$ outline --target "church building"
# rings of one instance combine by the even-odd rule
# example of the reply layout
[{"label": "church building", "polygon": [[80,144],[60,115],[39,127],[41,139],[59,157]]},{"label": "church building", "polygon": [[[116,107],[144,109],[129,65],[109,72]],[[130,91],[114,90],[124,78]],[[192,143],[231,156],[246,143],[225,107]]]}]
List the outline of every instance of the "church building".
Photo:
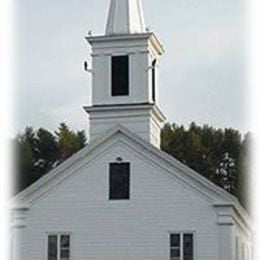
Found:
[{"label": "church building", "polygon": [[87,35],[86,39],[91,46],[92,68],[86,68],[92,75],[92,105],[84,107],[89,117],[90,127],[90,143],[83,149],[16,196],[12,202],[12,225],[11,260],[252,260],[252,237],[250,219],[236,198],[164,152],[160,150],[160,131],[167,119],[157,105],[158,85],[158,65],[164,52],[164,48],[158,37],[145,27],[141,0],[111,0],[105,34],[100,36]]}]

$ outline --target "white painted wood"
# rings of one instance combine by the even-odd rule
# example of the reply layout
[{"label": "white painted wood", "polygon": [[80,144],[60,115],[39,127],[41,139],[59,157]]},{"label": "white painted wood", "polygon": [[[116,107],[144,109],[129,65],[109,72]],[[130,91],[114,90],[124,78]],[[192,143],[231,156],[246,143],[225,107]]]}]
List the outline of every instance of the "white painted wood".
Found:
[{"label": "white painted wood", "polygon": [[233,241],[232,237],[233,239],[233,226],[230,224],[221,224],[219,227],[219,243],[220,259],[223,260],[230,260],[234,259],[235,255],[233,254],[234,252]]},{"label": "white painted wood", "polygon": [[[92,45],[92,59],[93,81],[92,90],[93,94],[92,105],[129,104],[153,103],[151,92],[152,87],[151,80],[151,71],[150,67],[153,59],[159,60],[164,51],[161,44],[154,34],[150,33],[145,33],[147,34],[135,35],[117,36],[87,37],[88,42]],[[130,83],[129,88],[130,92],[130,96],[111,96],[111,56],[129,55],[129,71]],[[155,92],[159,92],[157,88]]]},{"label": "white painted wood", "polygon": [[106,28],[106,35],[117,34],[145,33],[145,26],[143,13],[141,0],[111,0],[110,5]]},{"label": "white painted wood", "polygon": [[11,237],[11,251],[12,249],[11,256],[11,260],[24,260],[25,258],[25,250],[24,245],[25,238],[24,234],[25,232],[26,224],[27,218],[26,220],[27,209],[18,209],[13,212],[12,216]]},{"label": "white painted wood", "polygon": [[[164,53],[163,47],[159,40],[153,33],[145,31],[141,0],[111,0],[105,36],[90,36],[86,38],[92,48],[92,105],[85,109],[89,116],[90,141],[95,140],[111,128],[115,127],[120,124],[130,129],[144,139],[157,147],[160,147],[160,134],[161,128],[166,120],[165,116],[159,111],[157,102],[158,92],[157,82],[158,68],[156,65],[156,82],[155,86],[156,100],[153,100],[152,71],[152,63],[155,59],[158,65],[160,56]],[[112,56],[123,56],[129,56],[129,95],[125,96],[112,96],[111,90],[112,61]],[[106,107],[113,106],[109,111]],[[133,106],[136,106],[134,114]],[[149,104],[150,108],[146,109]]]},{"label": "white painted wood", "polygon": [[[193,191],[188,187],[177,181],[152,162],[147,160],[124,144],[117,143],[101,154],[91,163],[76,172],[53,190],[33,203],[28,218],[30,224],[26,229],[25,240],[25,259],[43,260],[45,254],[45,238],[46,232],[71,232],[72,248],[71,246],[72,259],[168,259],[169,249],[169,231],[188,230],[192,231],[196,230],[197,247],[196,254],[197,259],[218,259],[215,244],[218,240],[218,228],[216,224],[216,215],[208,200]],[[108,164],[118,156],[131,163],[131,199],[127,201],[108,201]]]},{"label": "white painted wood", "polygon": [[[157,147],[160,147],[160,131],[166,119],[161,111],[158,114],[157,101],[152,100],[152,95],[151,66],[154,59],[158,60],[163,51],[161,44],[152,32],[139,35],[109,36],[97,37],[89,37],[87,38],[92,47],[92,67],[93,72],[92,91],[92,106],[85,108],[89,116],[90,128],[90,140],[91,142],[100,136],[108,130],[120,124],[135,132],[143,138]],[[129,55],[129,95],[125,96],[112,96],[111,91],[111,62],[112,56],[117,56],[120,55]],[[155,84],[156,89],[155,91],[157,97],[158,89],[157,84]]]},{"label": "white painted wood", "polygon": [[137,134],[142,138],[147,141],[159,148],[160,148],[160,139],[161,129],[165,121],[165,119],[163,115],[158,108],[153,105],[139,105],[129,106],[120,106],[98,107],[87,107],[85,108],[89,115],[90,125],[90,143],[104,134],[103,133],[119,125],[126,127]]},{"label": "white painted wood", "polygon": [[242,260],[242,247],[244,247],[244,256],[245,256],[244,260],[252,260],[252,241],[253,241],[251,232],[249,233],[244,231],[247,231],[239,225],[237,223],[234,228],[234,236],[239,238],[239,240],[238,259],[240,259]]},{"label": "white painted wood", "polygon": [[[222,199],[222,205],[226,202],[217,194],[213,195],[208,191],[204,192],[194,186],[195,182],[182,179],[189,171],[183,172],[178,168],[172,166],[168,167],[166,161],[154,153],[158,149],[151,147],[150,152],[125,134],[118,132],[105,140],[101,140],[91,147],[87,154],[81,153],[64,166],[59,166],[64,170],[47,184],[43,193],[39,187],[34,194],[26,196],[24,201],[29,203],[30,209],[27,213],[27,224],[22,245],[24,256],[23,260],[46,260],[46,237],[48,233],[71,233],[71,260],[100,259],[112,260],[119,259],[169,259],[169,234],[176,232],[193,232],[195,236],[195,260],[226,260],[233,253],[229,251],[234,232],[224,227],[229,226],[234,230],[237,224],[235,213],[230,203],[229,195],[225,197],[230,206],[213,206]],[[130,200],[126,201],[108,201],[109,184],[108,171],[109,163],[115,161],[118,156],[131,163]],[[43,183],[39,186],[44,188]],[[33,195],[32,200],[28,198]]]},{"label": "white painted wood", "polygon": [[[221,257],[220,259],[226,260],[230,259],[233,260],[246,260],[249,256],[250,252],[246,252],[246,248],[251,248],[252,234],[249,223],[241,221],[242,219],[238,216],[236,211],[234,208],[227,205],[215,205],[217,210],[219,229],[219,246]],[[246,254],[249,255],[246,257]]]},{"label": "white painted wood", "polygon": [[13,258],[10,260],[24,260],[24,250],[23,246],[25,242],[24,233],[24,228],[22,227],[17,227],[13,229],[12,236],[12,252],[11,257]]}]

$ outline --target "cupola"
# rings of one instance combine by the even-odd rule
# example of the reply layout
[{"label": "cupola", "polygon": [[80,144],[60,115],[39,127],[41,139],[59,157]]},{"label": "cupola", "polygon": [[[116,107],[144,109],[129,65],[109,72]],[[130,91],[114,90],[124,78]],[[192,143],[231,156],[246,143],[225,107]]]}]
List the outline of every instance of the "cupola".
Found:
[{"label": "cupola", "polygon": [[111,0],[105,34],[100,36],[88,36],[86,38],[92,48],[92,105],[84,108],[89,115],[90,127],[90,142],[103,134],[109,129],[121,125],[129,129],[156,146],[160,147],[160,134],[161,128],[165,121],[165,117],[157,105],[158,85],[158,66],[160,57],[164,52],[163,47],[159,40],[153,32],[146,32],[143,15],[141,0]]}]

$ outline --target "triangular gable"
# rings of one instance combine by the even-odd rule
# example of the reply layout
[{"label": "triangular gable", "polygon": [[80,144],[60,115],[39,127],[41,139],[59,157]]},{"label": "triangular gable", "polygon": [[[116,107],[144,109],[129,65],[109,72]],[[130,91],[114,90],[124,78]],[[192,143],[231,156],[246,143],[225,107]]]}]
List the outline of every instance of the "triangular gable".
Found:
[{"label": "triangular gable", "polygon": [[[188,185],[212,199],[217,204],[231,204],[239,208],[239,211],[244,211],[236,198],[204,177],[166,153],[160,150],[127,129],[119,125],[117,127],[106,133],[103,137],[99,138],[68,159],[56,168],[51,171],[26,189],[15,196],[12,203],[14,208],[28,207],[32,200],[40,197],[57,184],[61,183],[65,179],[72,174],[72,168],[81,164],[85,163],[86,159],[90,159],[92,152],[99,148],[102,149],[107,142],[117,136],[124,142],[133,149],[138,151],[142,148],[145,152],[146,157],[152,156],[156,158],[156,162],[162,167]],[[181,174],[176,175],[176,171]]]}]

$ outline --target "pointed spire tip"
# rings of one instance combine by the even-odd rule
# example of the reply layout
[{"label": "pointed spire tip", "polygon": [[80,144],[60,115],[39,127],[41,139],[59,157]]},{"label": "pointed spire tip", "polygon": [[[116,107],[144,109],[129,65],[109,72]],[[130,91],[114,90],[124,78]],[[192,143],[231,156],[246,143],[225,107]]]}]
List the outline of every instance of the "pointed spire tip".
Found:
[{"label": "pointed spire tip", "polygon": [[128,34],[145,33],[145,26],[142,5],[141,0],[111,0],[110,5],[106,28],[106,35],[121,34]]}]

